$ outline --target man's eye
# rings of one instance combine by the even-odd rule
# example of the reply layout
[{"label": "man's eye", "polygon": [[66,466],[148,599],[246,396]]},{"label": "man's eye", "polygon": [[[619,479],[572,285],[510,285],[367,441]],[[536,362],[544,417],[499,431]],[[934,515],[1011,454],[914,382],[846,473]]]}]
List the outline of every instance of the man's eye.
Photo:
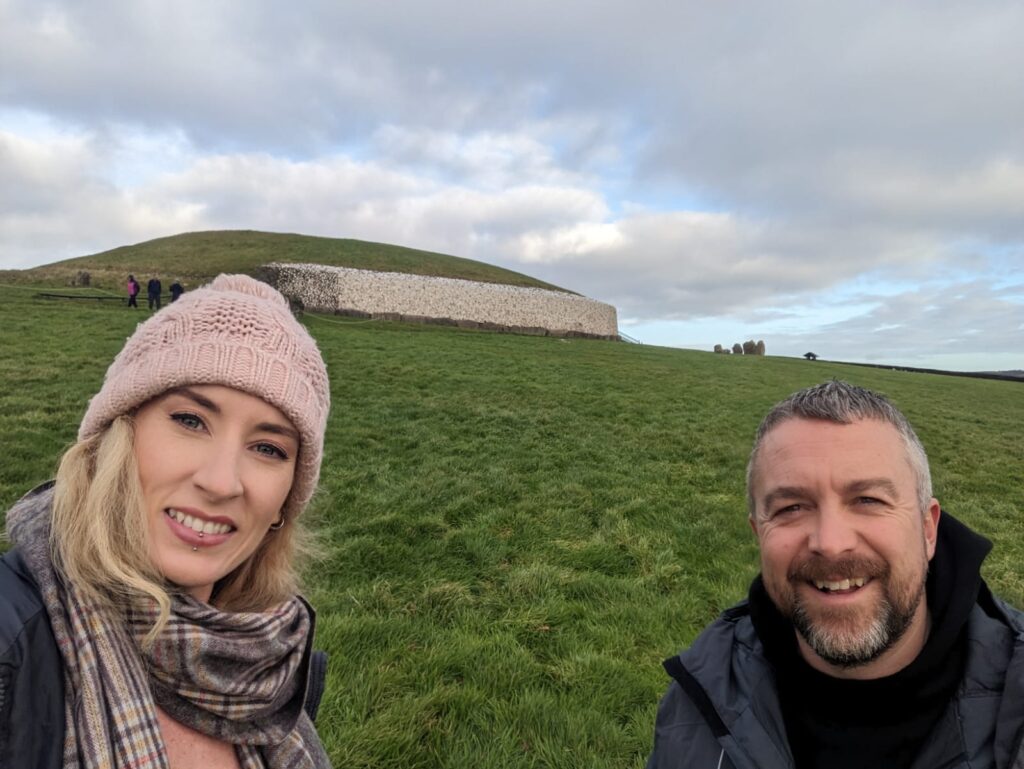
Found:
[{"label": "man's eye", "polygon": [[198,415],[187,412],[179,412],[171,415],[171,419],[185,427],[192,430],[199,430],[206,426],[203,421]]},{"label": "man's eye", "polygon": [[876,498],[864,496],[858,498],[858,503],[861,504],[871,505],[876,504],[882,504],[882,501]]},{"label": "man's eye", "polygon": [[799,503],[795,503],[777,509],[772,513],[772,517],[776,517],[781,515],[785,515],[799,511],[803,506]]}]

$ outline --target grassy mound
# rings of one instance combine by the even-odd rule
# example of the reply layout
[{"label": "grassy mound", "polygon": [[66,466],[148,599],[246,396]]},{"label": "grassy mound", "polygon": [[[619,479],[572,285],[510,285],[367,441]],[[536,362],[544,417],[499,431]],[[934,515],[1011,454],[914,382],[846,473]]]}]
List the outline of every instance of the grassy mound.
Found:
[{"label": "grassy mound", "polygon": [[93,286],[119,292],[130,272],[145,286],[145,281],[154,274],[161,276],[165,291],[173,278],[179,278],[189,287],[196,287],[222,272],[251,274],[258,266],[271,262],[300,263],[305,262],[378,271],[391,271],[557,290],[562,289],[522,274],[474,260],[386,244],[356,240],[251,231],[211,231],[176,235],[20,271],[8,270],[0,273],[0,283],[19,283],[50,286],[65,286],[81,270],[89,271]]},{"label": "grassy mound", "polygon": [[[984,571],[993,589],[1017,605],[1024,603],[1024,542],[1021,537],[1024,402],[1019,383],[967,379],[766,357],[727,356],[655,347],[492,334],[435,327],[346,320],[308,314],[303,318],[329,363],[333,404],[327,436],[322,493],[311,512],[330,556],[310,569],[308,596],[318,609],[318,645],[331,655],[327,692],[317,722],[335,766],[381,769],[617,769],[642,766],[650,747],[656,703],[668,684],[659,661],[685,645],[721,610],[743,597],[757,567],[757,552],[746,522],[743,473],[754,430],[769,405],[801,387],[836,376],[888,393],[914,422],[931,456],[937,495],[945,508],[996,541]],[[88,398],[98,390],[106,367],[145,312],[114,305],[38,301],[31,290],[0,288],[0,429],[7,450],[0,468],[0,508],[52,474],[61,449],[72,441]]]}]

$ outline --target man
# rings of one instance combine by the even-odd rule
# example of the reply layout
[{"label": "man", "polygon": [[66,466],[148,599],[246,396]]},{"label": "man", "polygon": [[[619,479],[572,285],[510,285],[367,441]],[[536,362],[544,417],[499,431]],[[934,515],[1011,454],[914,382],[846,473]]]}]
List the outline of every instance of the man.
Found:
[{"label": "man", "polygon": [[158,277],[154,276],[147,282],[147,292],[149,307],[150,310],[159,310],[161,307],[161,302],[162,284]]},{"label": "man", "polygon": [[746,473],[750,523],[760,548],[761,572],[750,587],[748,600],[724,612],[688,649],[664,664],[675,680],[660,705],[649,769],[676,767],[743,768],[950,767],[1024,767],[1024,616],[992,595],[978,571],[992,544],[942,511],[933,495],[925,450],[904,416],[885,397],[847,383],[832,381],[798,392],[774,407],[759,427]]},{"label": "man", "polygon": [[171,303],[176,302],[184,292],[184,287],[180,284],[180,279],[176,279],[169,289],[171,297]]}]

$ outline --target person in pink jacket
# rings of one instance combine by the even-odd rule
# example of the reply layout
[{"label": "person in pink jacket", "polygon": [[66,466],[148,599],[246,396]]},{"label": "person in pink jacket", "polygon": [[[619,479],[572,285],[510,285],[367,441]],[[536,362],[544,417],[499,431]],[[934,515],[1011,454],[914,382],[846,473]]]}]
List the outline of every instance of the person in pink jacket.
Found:
[{"label": "person in pink jacket", "polygon": [[137,297],[140,291],[140,286],[132,274],[129,274],[127,282],[128,307],[132,307],[137,308]]}]

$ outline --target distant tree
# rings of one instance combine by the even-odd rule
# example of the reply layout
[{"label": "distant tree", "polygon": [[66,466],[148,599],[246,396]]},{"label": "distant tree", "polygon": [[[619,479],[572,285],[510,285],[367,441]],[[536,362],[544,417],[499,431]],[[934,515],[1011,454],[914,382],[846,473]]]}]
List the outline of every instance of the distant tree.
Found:
[{"label": "distant tree", "polygon": [[765,356],[765,344],[763,340],[758,340],[756,344],[756,354],[761,356]]},{"label": "distant tree", "polygon": [[736,355],[743,355],[743,350],[742,346],[738,343],[734,343],[732,349],[732,353]]},{"label": "distant tree", "polygon": [[752,340],[746,340],[742,346],[744,355],[752,355],[756,354],[756,343]]},{"label": "distant tree", "polygon": [[812,352],[806,352],[803,357],[808,360],[811,361],[817,360],[818,356],[814,353]]}]

